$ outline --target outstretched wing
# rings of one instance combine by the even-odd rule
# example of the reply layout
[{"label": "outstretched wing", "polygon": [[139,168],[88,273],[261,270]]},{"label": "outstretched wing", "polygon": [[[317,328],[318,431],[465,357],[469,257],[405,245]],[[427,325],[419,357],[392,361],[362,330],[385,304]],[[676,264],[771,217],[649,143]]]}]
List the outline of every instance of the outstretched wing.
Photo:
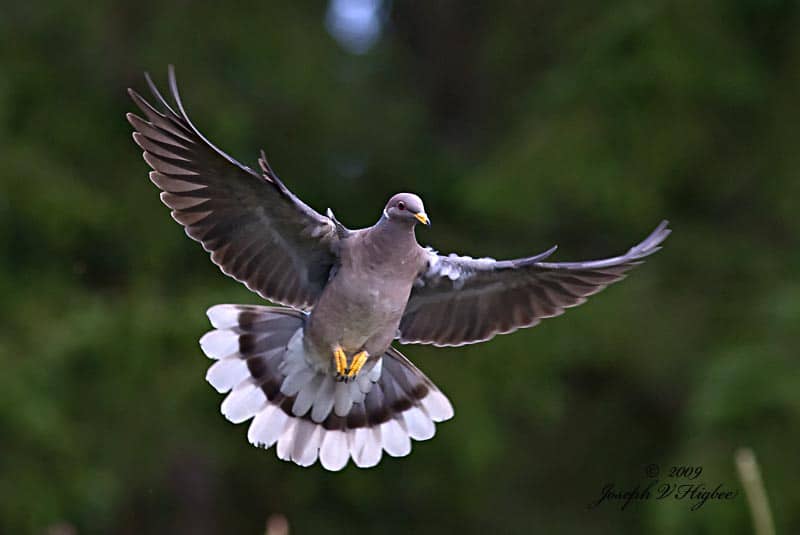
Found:
[{"label": "outstretched wing", "polygon": [[646,239],[621,256],[595,261],[567,263],[552,263],[540,261],[554,252],[555,248],[533,257],[498,262],[490,258],[476,259],[454,255],[441,256],[430,250],[427,271],[420,275],[412,291],[399,328],[399,341],[403,343],[423,343],[441,346],[455,346],[488,340],[494,336],[536,325],[541,319],[560,315],[566,308],[578,305],[610,284],[622,279],[627,271],[641,263],[642,259],[657,251],[670,232],[664,220]]},{"label": "outstretched wing", "polygon": [[175,109],[164,99],[148,75],[146,79],[159,110],[152,106],[136,92],[129,88],[129,94],[146,118],[128,113],[127,118],[135,130],[132,137],[144,151],[144,160],[153,168],[149,178],[162,190],[161,199],[172,211],[172,217],[184,227],[188,236],[200,242],[223,272],[241,282],[266,299],[300,308],[309,308],[315,303],[327,281],[330,270],[337,260],[336,252],[337,232],[332,220],[314,211],[288,190],[269,166],[262,152],[259,173],[241,164],[209,142],[191,122],[185,111],[178,92],[173,67],[169,66],[169,83]]}]

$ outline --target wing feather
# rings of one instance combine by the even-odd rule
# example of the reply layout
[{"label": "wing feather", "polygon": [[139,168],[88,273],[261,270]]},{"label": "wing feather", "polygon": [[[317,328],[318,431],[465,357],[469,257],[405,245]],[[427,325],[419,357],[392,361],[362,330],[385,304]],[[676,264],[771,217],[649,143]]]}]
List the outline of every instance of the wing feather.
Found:
[{"label": "wing feather", "polygon": [[568,308],[580,305],[590,296],[624,277],[629,270],[642,263],[643,259],[657,251],[670,233],[667,221],[663,221],[647,238],[623,255],[595,261],[554,263],[542,261],[555,252],[555,247],[536,256],[513,260],[498,261],[488,258],[476,259],[454,255],[442,256],[428,249],[428,269],[416,280],[399,327],[399,340],[403,343],[421,343],[442,346],[455,346],[485,341],[495,336],[538,324],[542,319],[560,315]]},{"label": "wing feather", "polygon": [[133,140],[144,151],[143,157],[151,168],[150,179],[162,191],[160,200],[172,210],[172,217],[183,226],[188,236],[200,242],[220,269],[266,299],[280,303],[306,309],[313,306],[327,282],[330,270],[338,262],[337,241],[341,233],[331,219],[316,212],[289,191],[269,166],[262,152],[260,173],[243,165],[215,146],[196,128],[187,115],[178,91],[174,70],[170,65],[169,82],[172,104],[161,94],[149,75],[145,75],[155,106],[131,89],[128,93],[144,117],[128,113],[127,118],[134,129]]}]

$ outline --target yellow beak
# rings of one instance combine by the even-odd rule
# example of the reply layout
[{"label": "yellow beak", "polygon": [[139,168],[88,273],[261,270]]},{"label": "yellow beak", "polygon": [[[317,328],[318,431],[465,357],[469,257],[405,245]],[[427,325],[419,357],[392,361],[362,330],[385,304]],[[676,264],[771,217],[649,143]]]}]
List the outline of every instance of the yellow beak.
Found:
[{"label": "yellow beak", "polygon": [[428,226],[432,226],[431,225],[430,221],[427,216],[424,212],[420,212],[413,215],[422,223]]}]

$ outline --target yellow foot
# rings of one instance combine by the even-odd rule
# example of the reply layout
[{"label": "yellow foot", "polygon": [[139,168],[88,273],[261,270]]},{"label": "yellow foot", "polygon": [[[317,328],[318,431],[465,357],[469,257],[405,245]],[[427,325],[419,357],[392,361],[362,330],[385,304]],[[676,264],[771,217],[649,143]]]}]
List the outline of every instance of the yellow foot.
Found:
[{"label": "yellow foot", "polygon": [[349,380],[354,379],[366,362],[368,358],[367,352],[362,350],[354,356],[351,363],[347,373],[347,379]]},{"label": "yellow foot", "polygon": [[338,345],[334,350],[334,354],[335,376],[337,381],[344,382],[348,382],[354,379],[367,361],[368,359],[368,353],[365,351],[361,351],[354,355],[349,367],[347,364],[347,358],[343,349]]},{"label": "yellow foot", "polygon": [[334,350],[334,362],[336,370],[336,377],[339,381],[343,380],[346,376],[348,371],[347,368],[347,358],[345,353],[343,349],[338,345]]}]

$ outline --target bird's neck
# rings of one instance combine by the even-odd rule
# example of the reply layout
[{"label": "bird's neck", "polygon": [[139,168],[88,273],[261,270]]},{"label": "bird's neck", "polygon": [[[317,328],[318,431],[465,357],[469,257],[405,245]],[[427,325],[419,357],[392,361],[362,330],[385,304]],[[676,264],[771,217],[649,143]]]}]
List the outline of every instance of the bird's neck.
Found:
[{"label": "bird's neck", "polygon": [[368,236],[368,240],[372,246],[386,252],[393,250],[408,250],[410,244],[416,245],[416,239],[414,231],[414,225],[401,221],[394,221],[384,216],[371,228]]}]

